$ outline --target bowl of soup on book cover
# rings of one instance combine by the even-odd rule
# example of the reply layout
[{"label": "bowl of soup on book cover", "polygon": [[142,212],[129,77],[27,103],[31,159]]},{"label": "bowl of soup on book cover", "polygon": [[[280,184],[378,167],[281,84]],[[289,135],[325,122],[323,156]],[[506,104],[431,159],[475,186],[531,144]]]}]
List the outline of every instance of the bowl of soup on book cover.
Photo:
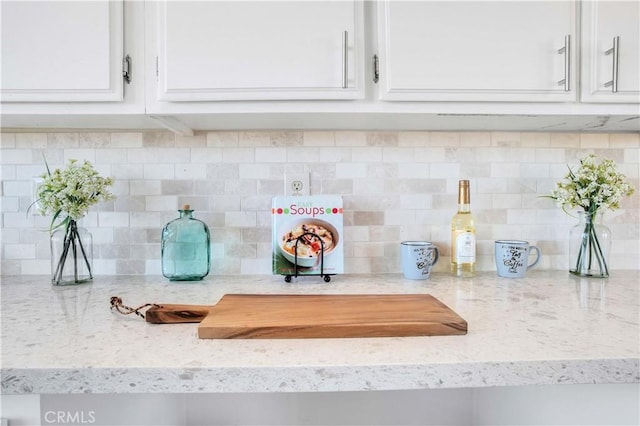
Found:
[{"label": "bowl of soup on book cover", "polygon": [[340,237],[336,228],[331,224],[320,219],[310,218],[304,218],[292,222],[283,228],[283,232],[278,237],[278,246],[281,253],[288,261],[301,267],[308,267],[319,266],[322,259],[322,253],[324,253],[324,261],[326,261],[328,256],[333,252],[340,242]]}]

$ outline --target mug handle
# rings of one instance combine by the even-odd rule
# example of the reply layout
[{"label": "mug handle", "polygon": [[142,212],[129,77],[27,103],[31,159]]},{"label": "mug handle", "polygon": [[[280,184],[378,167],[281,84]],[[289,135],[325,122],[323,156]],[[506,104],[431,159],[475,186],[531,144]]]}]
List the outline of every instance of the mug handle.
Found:
[{"label": "mug handle", "polygon": [[432,266],[436,264],[438,262],[439,258],[439,251],[438,247],[434,246],[433,248],[435,253],[435,255],[434,259],[432,263]]},{"label": "mug handle", "polygon": [[541,252],[539,248],[535,246],[530,246],[530,250],[535,251],[536,251],[537,255],[535,261],[531,264],[527,266],[527,270],[528,269],[536,265],[540,260],[541,256]]}]

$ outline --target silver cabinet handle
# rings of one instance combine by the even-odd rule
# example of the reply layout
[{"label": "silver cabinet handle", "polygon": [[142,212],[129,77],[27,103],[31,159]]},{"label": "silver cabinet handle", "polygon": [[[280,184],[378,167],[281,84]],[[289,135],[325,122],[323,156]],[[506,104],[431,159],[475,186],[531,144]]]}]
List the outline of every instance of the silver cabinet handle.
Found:
[{"label": "silver cabinet handle", "polygon": [[558,85],[563,86],[565,92],[570,92],[570,64],[571,52],[570,35],[566,35],[564,41],[564,46],[557,51],[558,54],[564,54],[564,78],[558,81]]},{"label": "silver cabinet handle", "polygon": [[348,36],[348,31],[344,30],[342,34],[342,88],[348,88],[348,49],[349,45]]},{"label": "silver cabinet handle", "polygon": [[131,72],[132,65],[132,61],[130,55],[127,54],[123,59],[123,75],[124,81],[128,84],[130,84],[132,80],[132,70]]},{"label": "silver cabinet handle", "polygon": [[612,80],[604,84],[605,87],[610,87],[613,93],[618,93],[618,84],[619,62],[619,36],[615,36],[613,39],[613,47],[605,51],[605,55],[612,55],[612,60],[613,64],[612,69]]}]

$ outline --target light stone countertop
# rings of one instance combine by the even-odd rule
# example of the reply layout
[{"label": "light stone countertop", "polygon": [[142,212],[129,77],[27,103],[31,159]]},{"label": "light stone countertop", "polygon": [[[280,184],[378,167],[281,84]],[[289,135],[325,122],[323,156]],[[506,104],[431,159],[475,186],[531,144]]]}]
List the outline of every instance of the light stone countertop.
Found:
[{"label": "light stone countertop", "polygon": [[[483,272],[468,280],[435,273],[428,281],[408,281],[399,274],[363,275],[337,275],[327,284],[318,277],[297,278],[286,284],[281,276],[214,276],[197,283],[170,282],[159,276],[97,276],[92,283],[67,287],[53,287],[46,276],[3,276],[1,285],[2,329],[1,344],[2,394],[51,393],[151,393],[343,391],[447,388],[545,384],[640,383],[640,271],[614,271],[609,279],[581,279],[563,271],[530,271],[526,279],[499,279],[494,272]],[[148,302],[164,303],[213,304],[226,293],[301,294],[368,294],[429,293],[441,300],[468,322],[467,336],[325,339],[200,340],[197,336],[197,324],[153,325],[134,315],[124,316],[109,310],[110,296],[121,296],[125,305],[136,307]]]}]

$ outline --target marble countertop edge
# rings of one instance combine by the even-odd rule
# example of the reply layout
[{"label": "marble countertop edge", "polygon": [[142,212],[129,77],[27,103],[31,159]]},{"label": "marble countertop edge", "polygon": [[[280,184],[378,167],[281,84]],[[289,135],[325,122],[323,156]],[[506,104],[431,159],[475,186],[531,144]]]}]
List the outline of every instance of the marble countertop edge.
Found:
[{"label": "marble countertop edge", "polygon": [[218,393],[305,392],[396,390],[406,390],[511,386],[582,384],[629,384],[640,383],[640,359],[636,358],[618,359],[560,360],[441,364],[324,366],[262,367],[128,368],[2,368],[2,394],[21,394],[40,393],[49,394],[102,393]]}]

